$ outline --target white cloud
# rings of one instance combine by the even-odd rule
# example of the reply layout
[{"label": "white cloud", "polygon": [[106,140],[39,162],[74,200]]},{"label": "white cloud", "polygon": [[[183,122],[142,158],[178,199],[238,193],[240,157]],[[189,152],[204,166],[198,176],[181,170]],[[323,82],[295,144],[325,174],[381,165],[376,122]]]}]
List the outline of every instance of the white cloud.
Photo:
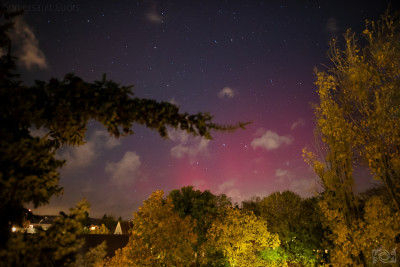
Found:
[{"label": "white cloud", "polygon": [[97,130],[91,135],[84,145],[64,148],[64,151],[59,154],[58,157],[66,160],[66,169],[71,169],[79,167],[85,167],[90,165],[101,153],[101,149],[110,149],[120,144],[119,140],[115,138],[110,136],[107,131],[103,130]]},{"label": "white cloud", "polygon": [[122,185],[128,184],[137,179],[140,174],[140,170],[141,162],[140,157],[134,152],[128,151],[119,162],[112,162],[107,164],[105,168],[105,172],[111,175],[111,180],[117,184]]},{"label": "white cloud", "polygon": [[235,180],[231,179],[229,180],[228,180],[224,182],[218,186],[217,194],[223,193],[226,192],[227,189],[232,188],[235,184]]},{"label": "white cloud", "polygon": [[225,98],[223,97],[232,98],[235,96],[235,93],[233,89],[229,87],[224,87],[218,94],[219,98]]},{"label": "white cloud", "polygon": [[38,129],[39,128],[34,127],[30,127],[32,128],[29,128],[29,132],[32,137],[37,137],[42,138],[46,136],[49,132],[49,130],[47,130],[44,128],[43,127]]},{"label": "white cloud", "polygon": [[216,194],[224,194],[228,197],[230,198],[233,203],[239,203],[244,200],[244,197],[238,188],[235,188],[236,182],[234,179],[229,179],[231,180],[227,180],[221,184],[219,184],[217,190],[216,189]]},{"label": "white cloud", "polygon": [[78,167],[82,167],[89,166],[94,160],[97,156],[95,150],[95,143],[93,142],[87,142],[87,143],[81,146],[75,147],[70,148],[61,154],[61,158],[64,158],[66,161],[66,169],[70,169]]},{"label": "white cloud", "polygon": [[279,169],[279,168],[275,170],[275,176],[277,179],[276,181],[281,184],[285,184],[286,185],[291,183],[294,176],[295,175],[291,172],[287,170],[281,169]]},{"label": "white cloud", "polygon": [[292,131],[299,127],[304,127],[305,125],[305,121],[301,118],[299,119],[291,125],[290,130]]},{"label": "white cloud", "polygon": [[179,106],[179,104],[175,98],[173,97],[172,97],[169,102],[169,103],[174,105]]},{"label": "white cloud", "polygon": [[153,23],[158,24],[163,22],[163,17],[158,14],[155,10],[151,10],[150,12],[146,14],[146,17],[149,22]]},{"label": "white cloud", "polygon": [[205,180],[201,179],[194,179],[192,182],[193,187],[196,189],[203,190],[205,187],[206,189],[207,184]]},{"label": "white cloud", "polygon": [[293,137],[289,136],[280,136],[276,133],[272,131],[267,131],[260,137],[252,139],[254,140],[250,143],[254,150],[255,149],[259,147],[262,148],[266,149],[268,151],[274,150],[278,148],[283,145],[290,145],[293,141]]},{"label": "white cloud", "polygon": [[245,198],[242,193],[241,193],[239,189],[235,188],[233,188],[227,191],[226,191],[225,195],[231,199],[232,203],[236,203],[240,204]]},{"label": "white cloud", "polygon": [[155,2],[151,2],[150,1],[151,5],[148,9],[148,11],[145,15],[146,18],[148,22],[155,24],[159,24],[164,22],[165,16],[166,15],[162,12],[158,12],[158,7],[156,3]]},{"label": "white cloud", "polygon": [[103,144],[105,148],[110,149],[111,149],[119,145],[120,145],[120,140],[114,137],[111,137],[109,133],[107,131],[103,130],[98,130],[94,133],[94,137],[95,137],[97,142]]},{"label": "white cloud", "polygon": [[318,190],[318,186],[315,181],[316,180],[310,179],[292,179],[289,186],[289,190],[298,193],[300,196],[305,197],[309,197],[315,194]]},{"label": "white cloud", "polygon": [[303,197],[309,197],[315,194],[319,189],[317,184],[315,178],[313,178],[313,175],[310,175],[311,178],[300,178],[296,176],[293,172],[286,170],[280,169],[276,169],[275,174],[277,178],[276,182],[285,188],[284,190],[289,190],[294,192],[298,194]]},{"label": "white cloud", "polygon": [[169,130],[168,135],[170,139],[178,144],[171,148],[170,152],[172,156],[178,158],[182,158],[186,156],[188,157],[191,163],[194,163],[197,156],[201,155],[208,154],[208,150],[209,140],[207,140],[202,137],[190,137],[189,134],[184,131],[178,130]]},{"label": "white cloud", "polygon": [[48,67],[47,62],[44,54],[39,48],[39,43],[33,31],[20,16],[15,19],[14,29],[11,33],[10,37],[13,43],[17,45],[17,51],[16,53],[20,62],[28,69],[30,69],[35,66],[43,69]]},{"label": "white cloud", "polygon": [[283,177],[288,175],[290,173],[286,170],[278,169],[276,169],[275,174],[276,177]]}]

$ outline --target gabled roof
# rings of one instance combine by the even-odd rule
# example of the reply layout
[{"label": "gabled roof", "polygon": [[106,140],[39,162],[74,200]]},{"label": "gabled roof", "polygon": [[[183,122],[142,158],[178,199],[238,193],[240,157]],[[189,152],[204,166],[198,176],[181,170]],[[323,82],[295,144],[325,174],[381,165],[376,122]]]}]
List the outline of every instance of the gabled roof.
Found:
[{"label": "gabled roof", "polygon": [[118,221],[118,223],[114,231],[114,234],[119,234],[128,235],[130,234],[130,230],[132,227],[132,222],[126,221]]}]

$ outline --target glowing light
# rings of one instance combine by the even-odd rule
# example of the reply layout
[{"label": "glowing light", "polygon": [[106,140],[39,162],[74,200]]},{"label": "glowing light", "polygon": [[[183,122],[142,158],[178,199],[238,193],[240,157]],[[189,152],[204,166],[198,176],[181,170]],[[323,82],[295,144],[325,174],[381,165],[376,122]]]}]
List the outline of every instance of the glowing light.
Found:
[{"label": "glowing light", "polygon": [[17,229],[14,225],[12,228],[12,232],[16,232],[17,230]]}]

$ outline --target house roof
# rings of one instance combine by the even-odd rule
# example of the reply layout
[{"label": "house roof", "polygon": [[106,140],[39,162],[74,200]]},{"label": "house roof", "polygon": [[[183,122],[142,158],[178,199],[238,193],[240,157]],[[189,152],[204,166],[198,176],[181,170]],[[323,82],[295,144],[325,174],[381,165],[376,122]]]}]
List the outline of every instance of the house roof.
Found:
[{"label": "house roof", "polygon": [[121,229],[123,235],[128,235],[130,234],[130,230],[132,227],[133,226],[131,221],[118,221],[118,223],[114,231],[114,234],[120,234],[116,232],[120,229]]},{"label": "house roof", "polygon": [[31,224],[49,224],[49,225],[53,224],[55,219],[61,216],[49,215],[42,216],[40,215],[32,215],[34,216],[31,216],[27,219],[29,220]]}]

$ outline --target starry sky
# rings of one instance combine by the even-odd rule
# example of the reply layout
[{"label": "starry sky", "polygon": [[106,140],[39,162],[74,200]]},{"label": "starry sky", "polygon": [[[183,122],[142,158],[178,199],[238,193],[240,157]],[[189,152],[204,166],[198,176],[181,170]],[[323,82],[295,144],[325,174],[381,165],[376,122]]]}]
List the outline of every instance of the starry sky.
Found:
[{"label": "starry sky", "polygon": [[[85,146],[79,147],[64,147],[57,156],[66,159],[68,163],[61,170],[61,184],[64,188],[64,195],[52,198],[50,204],[35,211],[40,214],[56,214],[61,210],[66,211],[85,196],[91,204],[90,217],[100,217],[105,213],[128,219],[154,190],[162,189],[167,193],[171,190],[191,185],[200,190],[209,190],[215,194],[227,194],[236,203],[256,195],[263,197],[275,191],[291,190],[304,197],[311,196],[318,190],[315,175],[302,158],[302,149],[314,143],[314,125],[312,104],[317,102],[314,67],[322,69],[329,64],[327,53],[329,40],[336,36],[340,38],[348,27],[359,33],[363,28],[365,19],[376,19],[387,9],[388,1],[271,0],[267,1],[199,1],[126,0],[116,1],[5,1],[10,10],[25,9],[25,16],[17,21],[14,36],[22,79],[29,85],[35,79],[47,80],[51,77],[61,78],[67,73],[72,72],[88,81],[100,80],[104,72],[111,79],[123,85],[134,85],[135,96],[176,103],[184,112],[195,113],[201,111],[213,113],[216,122],[227,124],[243,121],[254,121],[246,130],[238,130],[234,133],[214,133],[212,141],[191,137],[181,131],[169,130],[169,140],[162,139],[158,134],[140,126],[134,126],[135,135],[116,139],[110,138],[104,128],[94,121],[89,123]],[[373,184],[370,176],[360,171],[357,179],[359,191]]]}]

